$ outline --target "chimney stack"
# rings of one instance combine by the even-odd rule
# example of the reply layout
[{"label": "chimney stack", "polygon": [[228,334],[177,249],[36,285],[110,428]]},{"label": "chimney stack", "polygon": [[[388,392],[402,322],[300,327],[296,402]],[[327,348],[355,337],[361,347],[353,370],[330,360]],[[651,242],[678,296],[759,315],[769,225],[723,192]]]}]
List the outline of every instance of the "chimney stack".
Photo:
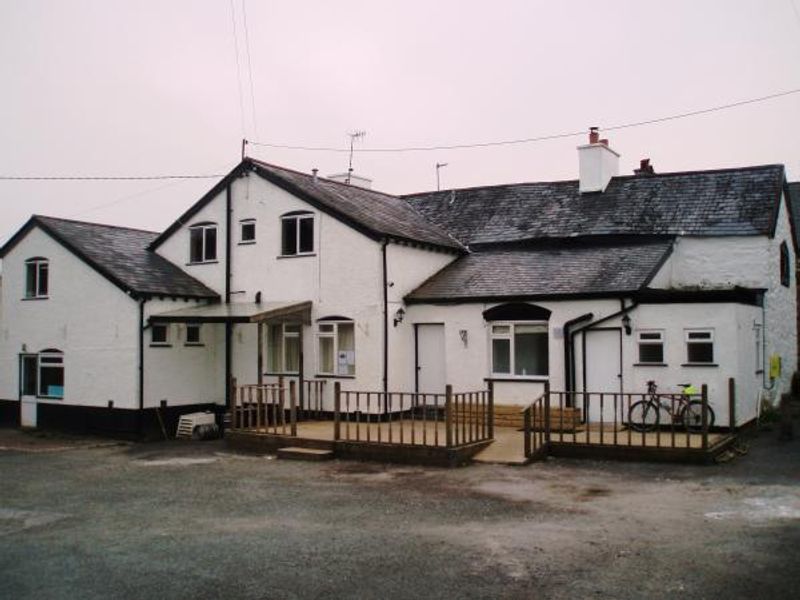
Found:
[{"label": "chimney stack", "polygon": [[610,148],[607,139],[600,139],[598,127],[591,127],[589,134],[589,143],[578,147],[579,159],[579,189],[581,193],[604,192],[611,179],[619,173],[619,154]]},{"label": "chimney stack", "polygon": [[634,169],[634,174],[641,176],[649,176],[655,174],[654,168],[650,162],[650,158],[645,158],[640,160],[640,166],[638,169]]}]

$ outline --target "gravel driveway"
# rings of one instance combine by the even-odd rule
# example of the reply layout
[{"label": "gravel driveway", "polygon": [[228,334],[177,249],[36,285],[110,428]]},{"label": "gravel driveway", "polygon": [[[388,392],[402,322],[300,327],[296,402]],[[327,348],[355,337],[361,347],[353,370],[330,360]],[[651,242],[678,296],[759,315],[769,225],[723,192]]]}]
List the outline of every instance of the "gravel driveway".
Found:
[{"label": "gravel driveway", "polygon": [[299,598],[798,598],[800,589],[800,441],[779,444],[771,432],[752,440],[750,454],[726,464],[707,467],[554,460],[525,467],[477,466],[452,470],[400,467],[350,462],[304,463],[230,454],[220,442],[106,445],[67,440],[39,452],[7,442],[20,434],[0,431],[0,598],[176,598],[274,599]]}]

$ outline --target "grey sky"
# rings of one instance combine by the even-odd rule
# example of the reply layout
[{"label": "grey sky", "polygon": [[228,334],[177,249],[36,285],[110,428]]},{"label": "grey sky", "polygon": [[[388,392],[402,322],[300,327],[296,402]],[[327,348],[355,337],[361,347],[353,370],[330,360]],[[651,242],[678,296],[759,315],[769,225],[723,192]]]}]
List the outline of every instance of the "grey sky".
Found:
[{"label": "grey sky", "polygon": [[[454,144],[545,135],[670,115],[800,87],[800,2],[793,0],[630,2],[477,1],[439,0],[302,2],[246,0],[257,123],[252,120],[241,0],[235,0],[246,138],[288,144],[346,146],[348,130],[366,129],[365,147]],[[223,173],[237,163],[242,132],[230,0],[0,0],[0,175],[144,175],[166,173]],[[650,157],[659,172],[769,163],[786,163],[791,179],[800,179],[800,94],[698,117],[609,133],[612,147],[622,153],[621,172],[630,172],[642,157]],[[214,183],[210,180],[182,182],[0,182],[0,240],[8,236],[33,212],[159,230],[166,226]],[[450,163],[442,172],[443,188],[577,177],[577,138],[499,148],[399,154],[357,154],[356,171],[373,178],[376,189],[401,193],[435,188],[435,162]],[[323,174],[345,170],[346,154],[250,148],[252,156],[305,171],[318,166]]]}]

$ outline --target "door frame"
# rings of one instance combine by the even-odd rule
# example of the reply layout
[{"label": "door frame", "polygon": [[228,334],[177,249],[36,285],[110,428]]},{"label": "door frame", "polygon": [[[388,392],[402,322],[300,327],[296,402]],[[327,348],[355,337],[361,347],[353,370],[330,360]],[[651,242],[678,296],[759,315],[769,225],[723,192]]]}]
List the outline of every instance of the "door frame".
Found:
[{"label": "door frame", "polygon": [[24,383],[24,358],[33,358],[35,362],[35,369],[38,371],[39,366],[38,361],[38,354],[29,352],[20,352],[18,355],[18,389],[19,411],[19,424],[23,427],[23,407],[26,403],[33,405],[35,415],[33,428],[38,426],[38,405],[39,401],[38,378],[38,372],[36,375],[36,389],[33,395],[23,393]]},{"label": "door frame", "polygon": [[[622,394],[624,389],[623,384],[624,363],[623,362],[623,338],[622,327],[597,327],[582,330],[582,369],[583,393],[590,392],[587,389],[587,334],[596,331],[614,331],[618,332],[619,344],[619,371],[618,375],[619,385],[619,393]],[[584,415],[584,420],[586,419],[587,409],[587,402],[584,395],[583,409]]]},{"label": "door frame", "polygon": [[414,332],[414,388],[415,394],[419,394],[419,373],[420,369],[419,358],[419,325],[436,325],[445,327],[445,322],[413,322]]}]

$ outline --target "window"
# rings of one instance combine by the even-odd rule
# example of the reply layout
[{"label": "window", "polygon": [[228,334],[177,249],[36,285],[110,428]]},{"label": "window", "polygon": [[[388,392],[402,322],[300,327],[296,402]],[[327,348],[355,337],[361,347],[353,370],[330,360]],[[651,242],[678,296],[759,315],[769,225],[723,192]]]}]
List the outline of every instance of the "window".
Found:
[{"label": "window", "polygon": [[48,295],[49,273],[49,261],[45,258],[32,258],[25,261],[26,277],[26,281],[25,298],[46,298]]},{"label": "window", "polygon": [[168,326],[164,324],[155,324],[151,326],[151,345],[168,345]]},{"label": "window", "polygon": [[786,287],[790,287],[791,277],[791,268],[789,251],[787,243],[783,241],[780,246],[780,274],[781,284]]},{"label": "window", "polygon": [[652,363],[653,364],[664,364],[664,343],[662,331],[638,331],[638,337],[639,355],[638,362],[642,364]]},{"label": "window", "polygon": [[713,330],[708,329],[704,330],[686,330],[687,358],[687,362],[691,364],[696,363],[705,364],[709,364],[714,362],[714,357],[713,340],[714,342]]},{"label": "window", "polygon": [[300,337],[302,325],[292,323],[268,325],[268,339],[267,348],[268,370],[273,373],[299,373]]},{"label": "window", "polygon": [[186,328],[186,345],[202,345],[201,332],[201,326],[198,324],[189,324]]},{"label": "window", "polygon": [[43,350],[39,355],[38,382],[38,394],[40,397],[61,399],[64,393],[64,375],[63,354],[59,350],[51,349]]},{"label": "window", "polygon": [[317,339],[318,343],[318,373],[326,375],[355,376],[355,330],[353,321],[335,321],[329,322],[321,321],[318,325]]},{"label": "window", "polygon": [[281,249],[282,255],[287,256],[310,254],[314,252],[314,217],[313,213],[304,212],[300,213],[290,213],[281,217],[282,231],[282,244]]},{"label": "window", "polygon": [[190,227],[190,263],[198,263],[215,261],[217,258],[217,252],[216,248],[217,242],[217,226],[213,223],[202,223]]},{"label": "window", "polygon": [[256,223],[255,219],[245,219],[240,221],[240,244],[251,244],[256,242]]},{"label": "window", "polygon": [[530,376],[547,376],[549,372],[548,326],[547,322],[519,322],[517,323],[493,324],[491,328],[491,340],[492,372],[497,375]]}]

